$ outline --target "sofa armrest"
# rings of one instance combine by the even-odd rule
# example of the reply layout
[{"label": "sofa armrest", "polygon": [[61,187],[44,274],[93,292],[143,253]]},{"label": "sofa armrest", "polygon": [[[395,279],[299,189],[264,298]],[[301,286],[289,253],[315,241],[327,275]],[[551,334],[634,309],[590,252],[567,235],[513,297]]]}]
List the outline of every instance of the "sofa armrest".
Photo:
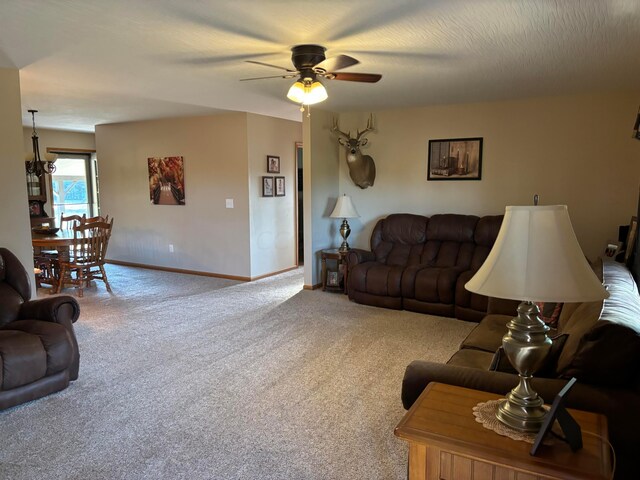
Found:
[{"label": "sofa armrest", "polygon": [[27,301],[23,303],[18,314],[18,319],[31,319],[36,320],[49,321],[61,324],[68,328],[71,328],[71,324],[77,321],[80,311],[79,305],[75,298],[67,295],[61,295],[52,297]]},{"label": "sofa armrest", "polygon": [[350,269],[357,264],[376,260],[375,253],[361,249],[350,249],[346,257],[348,269]]}]

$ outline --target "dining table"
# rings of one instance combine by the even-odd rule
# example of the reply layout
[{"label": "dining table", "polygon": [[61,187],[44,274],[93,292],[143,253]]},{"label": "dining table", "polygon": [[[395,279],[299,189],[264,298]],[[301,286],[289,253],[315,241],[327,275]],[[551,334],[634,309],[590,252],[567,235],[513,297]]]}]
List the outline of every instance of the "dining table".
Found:
[{"label": "dining table", "polygon": [[70,249],[74,242],[74,230],[61,230],[56,233],[36,233],[32,231],[32,245],[34,248],[34,253],[37,254],[44,250],[56,250],[58,253],[58,261],[69,261],[70,256],[69,253]]},{"label": "dining table", "polygon": [[[58,264],[61,262],[68,262],[70,259],[70,250],[74,243],[74,231],[65,229],[54,233],[37,233],[32,230],[32,244],[34,252],[34,256],[40,256],[42,251],[53,250],[57,251],[57,256]],[[57,278],[58,274],[57,267],[52,273],[48,281],[43,279],[40,283],[50,283],[54,287],[51,293],[55,293],[57,284],[61,282],[61,278]],[[64,281],[71,275],[67,273],[62,281],[62,287],[68,282]]]}]

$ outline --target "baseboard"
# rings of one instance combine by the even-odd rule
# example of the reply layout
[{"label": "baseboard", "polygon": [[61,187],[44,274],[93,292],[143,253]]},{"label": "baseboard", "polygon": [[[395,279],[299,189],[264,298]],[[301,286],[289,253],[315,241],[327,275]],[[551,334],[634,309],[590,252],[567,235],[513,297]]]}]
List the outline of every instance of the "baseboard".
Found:
[{"label": "baseboard", "polygon": [[106,260],[106,263],[118,265],[164,271],[170,272],[203,276],[219,278],[242,281],[252,281],[251,277],[238,276],[191,270],[144,264],[115,260]]},{"label": "baseboard", "polygon": [[106,262],[111,264],[156,270],[195,275],[219,278],[242,281],[254,281],[287,272],[299,268],[296,266],[290,267],[286,269],[254,277],[237,276],[207,272],[160,266],[115,260],[106,260]]},{"label": "baseboard", "polygon": [[260,276],[252,277],[249,279],[252,281],[261,279],[276,275],[290,271],[294,270],[298,268],[297,266],[293,266],[279,271],[261,275]]},{"label": "baseboard", "polygon": [[322,287],[322,284],[320,283],[313,285],[303,285],[303,289],[306,290],[313,290],[318,289]]}]

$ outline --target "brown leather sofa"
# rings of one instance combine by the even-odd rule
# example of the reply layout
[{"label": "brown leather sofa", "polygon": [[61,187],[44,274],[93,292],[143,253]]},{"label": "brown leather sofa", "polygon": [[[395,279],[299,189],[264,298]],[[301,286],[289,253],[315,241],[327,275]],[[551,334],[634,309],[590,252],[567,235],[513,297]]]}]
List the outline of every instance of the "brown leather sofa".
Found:
[{"label": "brown leather sofa", "polygon": [[[552,355],[542,371],[534,374],[533,387],[549,404],[570,377],[579,379],[567,397],[567,407],[602,413],[608,417],[609,435],[618,459],[615,479],[640,479],[640,465],[635,458],[640,427],[640,332],[640,295],[630,272],[621,264],[614,262],[604,262],[603,281],[611,297],[603,301],[563,305],[557,329],[550,332],[551,336],[567,334],[563,345]],[[415,360],[406,369],[402,387],[403,406],[408,409],[430,382],[441,382],[506,395],[517,383],[517,375],[507,372],[512,369],[507,361],[503,368],[493,362],[506,330],[506,324],[515,314],[516,302],[496,301],[492,299],[489,305],[490,312],[463,341],[459,350],[444,364]]]},{"label": "brown leather sofa", "polygon": [[5,409],[49,394],[66,388],[71,380],[77,379],[79,367],[79,350],[72,323],[78,319],[80,310],[77,301],[72,297],[65,295],[30,301],[31,291],[26,270],[13,253],[4,248],[0,248],[0,409]]},{"label": "brown leather sofa", "polygon": [[454,317],[465,320],[480,321],[487,312],[487,297],[466,292],[464,285],[482,265],[495,241],[502,222],[503,215],[479,217],[470,215],[444,214],[429,217],[411,214],[393,214],[377,222],[370,239],[371,251],[353,249],[347,254],[349,298],[359,303],[395,309],[403,309],[436,315]]}]

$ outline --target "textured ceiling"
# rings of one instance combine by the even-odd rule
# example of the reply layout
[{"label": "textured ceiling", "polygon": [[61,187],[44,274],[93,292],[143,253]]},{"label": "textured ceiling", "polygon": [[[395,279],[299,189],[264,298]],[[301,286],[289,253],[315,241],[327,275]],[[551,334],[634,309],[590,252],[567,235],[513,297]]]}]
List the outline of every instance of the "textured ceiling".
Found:
[{"label": "textured ceiling", "polygon": [[329,99],[322,107],[337,111],[373,109],[482,101],[605,90],[637,89],[640,76],[640,0],[349,0],[250,0],[221,1],[119,0],[0,0],[0,67],[20,68],[24,124],[30,124],[27,108],[38,109],[37,123],[42,127],[92,131],[95,124],[184,115],[209,114],[227,110],[247,111],[300,121],[299,108],[284,98],[292,80],[274,79],[239,83],[240,78],[279,74],[277,70],[244,62],[254,60],[290,67],[290,46],[313,42],[327,47],[327,56],[349,54],[362,62],[344,71],[383,74],[379,84],[326,81]]}]

